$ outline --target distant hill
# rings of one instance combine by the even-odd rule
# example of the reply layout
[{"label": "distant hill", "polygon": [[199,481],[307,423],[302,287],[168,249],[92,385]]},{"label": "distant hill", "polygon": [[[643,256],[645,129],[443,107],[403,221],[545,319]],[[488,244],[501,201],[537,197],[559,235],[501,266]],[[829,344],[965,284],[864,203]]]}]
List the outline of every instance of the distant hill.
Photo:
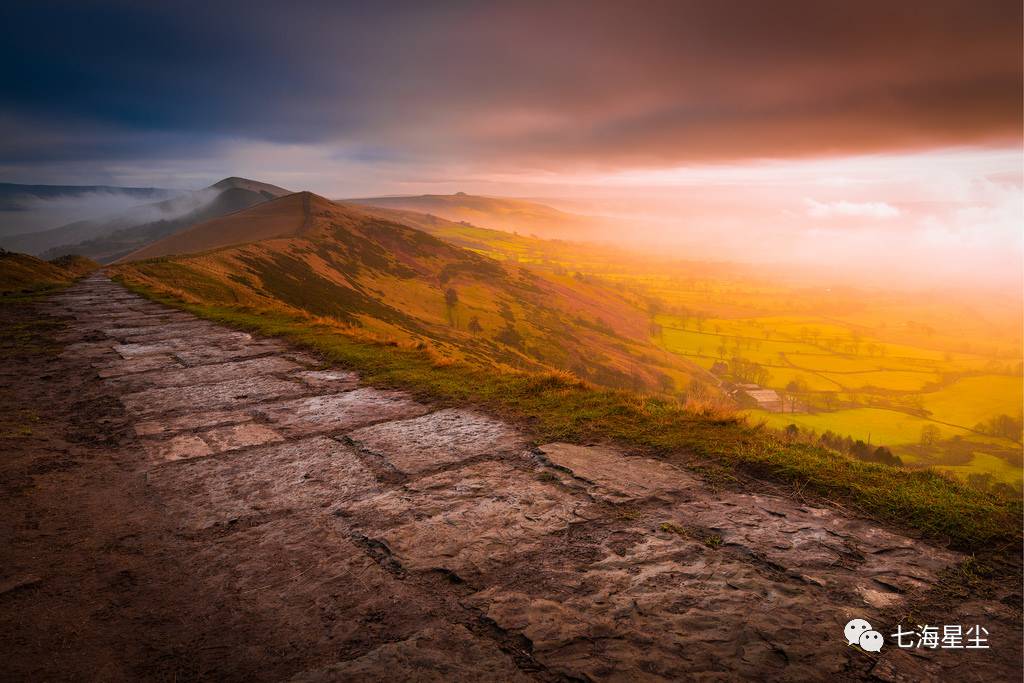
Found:
[{"label": "distant hill", "polygon": [[135,206],[120,213],[96,220],[77,221],[51,230],[8,238],[3,238],[0,242],[9,248],[18,249],[50,258],[70,253],[83,254],[103,263],[109,263],[145,245],[198,223],[238,211],[289,193],[289,191],[276,186],[242,178],[225,179],[205,189],[186,193],[163,201]]},{"label": "distant hill", "polygon": [[703,372],[682,359],[661,353],[651,341],[648,315],[613,289],[570,277],[556,278],[464,249],[396,221],[374,216],[357,206],[336,203],[305,191],[279,198],[231,215],[200,224],[137,251],[113,267],[115,272],[132,281],[199,302],[314,316],[334,321],[350,334],[431,349],[440,356],[505,368],[540,370],[560,369],[605,386],[657,389],[684,388],[692,376]]},{"label": "distant hill", "polygon": [[283,196],[267,203],[258,210],[233,212],[182,230],[122,257],[123,262],[165,256],[202,252],[227,246],[276,237],[300,235],[316,208],[311,205],[313,195],[306,191]]},{"label": "distant hill", "polygon": [[482,227],[549,238],[581,240],[606,238],[613,228],[613,221],[607,218],[586,216],[565,212],[543,204],[517,199],[489,197],[458,193],[450,195],[427,195],[360,198],[343,200],[348,203],[392,209],[409,210],[438,216],[451,221],[464,222]]},{"label": "distant hill", "polygon": [[45,261],[30,255],[11,252],[0,249],[0,295],[7,295],[37,291],[67,284],[99,267],[95,262],[77,255],[71,255],[52,261]]}]

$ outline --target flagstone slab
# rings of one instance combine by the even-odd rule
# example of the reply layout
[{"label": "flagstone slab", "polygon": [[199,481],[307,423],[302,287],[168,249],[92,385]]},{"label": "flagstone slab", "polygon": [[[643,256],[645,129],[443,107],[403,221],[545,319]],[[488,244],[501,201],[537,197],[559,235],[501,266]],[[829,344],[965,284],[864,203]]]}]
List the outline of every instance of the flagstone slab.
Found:
[{"label": "flagstone slab", "polygon": [[404,473],[417,473],[478,456],[522,452],[527,444],[525,437],[505,423],[472,411],[457,409],[446,409],[411,419],[386,422],[354,431],[348,436],[362,448],[379,456],[397,470]]},{"label": "flagstone slab", "polygon": [[582,446],[564,443],[550,443],[538,447],[544,459],[552,464],[569,472],[586,484],[592,495],[615,502],[682,493],[700,486],[700,482],[694,476],[666,463],[648,458],[626,456],[614,449],[595,446]]},{"label": "flagstone slab", "polygon": [[176,412],[193,412],[242,406],[264,401],[304,394],[308,389],[299,383],[280,379],[270,376],[243,377],[218,383],[178,387],[155,388],[124,395],[120,400],[130,412],[140,416]]},{"label": "flagstone slab", "polygon": [[282,437],[272,429],[261,424],[248,422],[239,424],[215,428],[201,433],[201,437],[211,448],[215,452],[231,451],[265,444],[283,441]]},{"label": "flagstone slab", "polygon": [[116,378],[139,373],[183,367],[175,358],[167,354],[155,354],[157,355],[144,356],[127,360],[119,359],[115,361],[94,362],[92,366],[97,368],[97,374],[102,378],[107,379]]},{"label": "flagstone slab", "polygon": [[468,598],[466,603],[480,609],[505,630],[523,634],[533,645],[533,657],[557,674],[580,680],[817,680],[841,674],[848,664],[845,642],[835,643],[848,617],[848,606],[832,601],[825,590],[764,573],[754,564],[679,535],[629,528],[637,542],[628,547],[605,545],[596,558],[579,564],[550,562],[515,575],[512,581],[498,583]]},{"label": "flagstone slab", "polygon": [[248,376],[255,377],[263,375],[288,373],[301,367],[294,363],[276,356],[258,358],[217,364],[183,367],[179,363],[175,368],[126,377],[116,381],[121,385],[137,390],[150,387],[168,387],[210,384]]},{"label": "flagstone slab", "polygon": [[171,353],[175,350],[175,346],[170,343],[160,343],[156,344],[115,344],[113,349],[125,359],[131,359],[149,355],[160,354],[165,355]]},{"label": "flagstone slab", "polygon": [[233,411],[205,411],[173,417],[140,421],[135,423],[135,432],[140,436],[162,436],[185,431],[199,430],[224,425],[238,424],[253,421],[253,415],[244,409]]},{"label": "flagstone slab", "polygon": [[172,467],[160,468],[149,473],[148,483],[164,497],[183,526],[204,528],[217,523],[227,523],[250,515],[311,509],[326,512],[349,506],[353,501],[379,493],[380,486],[373,474],[358,458],[352,448],[333,439],[321,436],[260,446],[248,450],[222,453],[209,458],[176,464]]},{"label": "flagstone slab", "polygon": [[284,347],[279,343],[267,341],[254,341],[249,343],[224,346],[209,346],[193,343],[184,348],[180,348],[175,351],[175,356],[185,364],[191,366],[219,363],[275,353],[281,353]]},{"label": "flagstone slab", "polygon": [[144,441],[144,446],[151,460],[157,462],[167,462],[211,455],[212,451],[206,442],[195,435],[188,434],[161,441]]},{"label": "flagstone slab", "polygon": [[355,526],[368,536],[383,541],[404,567],[419,570],[444,569],[465,577],[487,571],[512,561],[515,556],[529,553],[545,546],[549,534],[563,529],[571,522],[584,519],[579,513],[590,504],[581,498],[538,479],[533,473],[520,470],[500,461],[484,461],[455,470],[447,470],[418,479],[403,486],[357,502],[351,508]]},{"label": "flagstone slab", "polygon": [[402,392],[377,390],[370,388],[362,388],[343,393],[308,397],[258,406],[256,413],[271,424],[283,434],[290,436],[346,431],[375,422],[413,417],[427,412],[427,407],[414,401],[410,396]]}]

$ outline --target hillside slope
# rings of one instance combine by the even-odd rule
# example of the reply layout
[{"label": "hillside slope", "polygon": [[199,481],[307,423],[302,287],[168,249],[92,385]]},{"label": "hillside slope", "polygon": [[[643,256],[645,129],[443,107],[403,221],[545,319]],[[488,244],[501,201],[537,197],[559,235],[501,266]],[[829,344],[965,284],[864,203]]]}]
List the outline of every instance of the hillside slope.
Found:
[{"label": "hillside slope", "polygon": [[252,242],[275,237],[294,236],[300,234],[307,223],[311,210],[310,204],[312,196],[308,193],[293,193],[271,202],[260,211],[234,213],[208,221],[180,231],[122,257],[121,261],[131,261],[157,257],[201,252],[241,243]]},{"label": "hillside slope", "polygon": [[328,318],[365,337],[426,348],[442,357],[505,367],[536,370],[564,369],[600,385],[666,391],[685,388],[693,375],[704,372],[658,350],[650,340],[648,316],[616,292],[595,283],[549,278],[517,265],[505,264],[443,241],[421,231],[309,193],[296,193],[226,217],[201,224],[132,254],[132,260],[114,268],[130,280],[202,302],[297,312]]},{"label": "hillside slope", "polygon": [[19,293],[26,293],[53,288],[68,284],[97,268],[98,264],[82,256],[71,255],[50,261],[45,261],[34,256],[7,251],[0,249],[0,295]]},{"label": "hillside slope", "polygon": [[123,212],[97,220],[77,221],[51,230],[8,238],[3,241],[14,248],[51,258],[70,253],[83,254],[102,262],[110,262],[144,245],[201,222],[244,209],[288,193],[284,188],[242,178],[227,178],[202,190],[187,193],[159,202],[140,205]]}]

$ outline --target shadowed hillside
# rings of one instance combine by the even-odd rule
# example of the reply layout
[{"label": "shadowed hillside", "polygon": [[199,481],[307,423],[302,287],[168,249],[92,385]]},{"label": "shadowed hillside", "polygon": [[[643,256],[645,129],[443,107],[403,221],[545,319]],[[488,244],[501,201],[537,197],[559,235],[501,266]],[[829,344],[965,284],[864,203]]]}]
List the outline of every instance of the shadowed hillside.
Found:
[{"label": "shadowed hillside", "polygon": [[96,269],[100,266],[90,259],[77,255],[68,255],[48,262],[33,256],[11,252],[0,249],[0,295],[31,293],[69,284],[78,278]]},{"label": "shadowed hillside", "polygon": [[135,281],[204,302],[293,311],[329,318],[344,325],[351,334],[428,349],[440,358],[535,370],[563,369],[600,385],[664,391],[684,390],[694,374],[706,374],[682,360],[660,352],[651,341],[647,315],[615,291],[597,284],[566,278],[547,277],[524,267],[502,263],[443,241],[421,231],[309,193],[296,193],[235,214],[198,225],[136,252],[116,271]]}]

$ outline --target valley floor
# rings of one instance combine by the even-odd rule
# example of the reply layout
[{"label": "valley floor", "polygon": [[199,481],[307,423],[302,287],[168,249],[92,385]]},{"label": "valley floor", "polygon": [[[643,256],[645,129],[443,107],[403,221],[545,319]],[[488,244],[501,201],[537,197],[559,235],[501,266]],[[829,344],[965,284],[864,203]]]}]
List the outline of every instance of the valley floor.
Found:
[{"label": "valley floor", "polygon": [[[2,502],[0,513],[0,638],[6,680],[218,680],[821,680],[1019,680],[1021,673],[1020,589],[953,600],[934,588],[964,557],[834,509],[814,507],[777,495],[723,491],[661,460],[630,456],[599,445],[537,444],[523,431],[475,411],[429,406],[404,393],[363,386],[356,375],[273,340],[257,339],[143,299],[96,275],[39,303],[0,306],[0,431]],[[990,650],[900,649],[889,636],[908,616],[933,625],[985,626]],[[842,626],[853,617],[866,619],[887,637],[881,653],[847,646]]]}]

